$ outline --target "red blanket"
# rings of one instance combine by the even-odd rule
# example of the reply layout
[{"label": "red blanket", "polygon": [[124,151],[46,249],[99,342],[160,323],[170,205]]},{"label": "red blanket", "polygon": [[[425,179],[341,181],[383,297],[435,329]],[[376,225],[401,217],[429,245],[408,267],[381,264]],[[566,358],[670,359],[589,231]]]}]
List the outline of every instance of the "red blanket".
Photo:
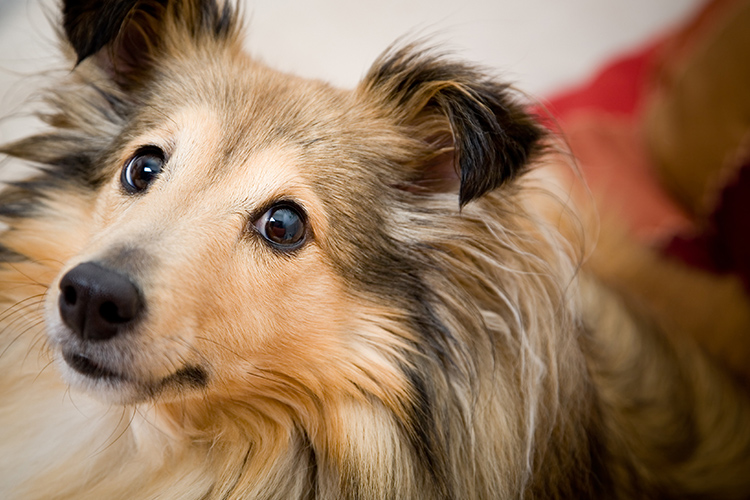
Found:
[{"label": "red blanket", "polygon": [[634,51],[615,59],[584,85],[549,99],[548,111],[568,142],[589,185],[605,211],[617,214],[640,240],[661,247],[666,254],[692,265],[717,273],[735,273],[750,291],[750,170],[750,140],[750,29],[750,2],[739,0],[715,0],[708,3],[687,23]]}]

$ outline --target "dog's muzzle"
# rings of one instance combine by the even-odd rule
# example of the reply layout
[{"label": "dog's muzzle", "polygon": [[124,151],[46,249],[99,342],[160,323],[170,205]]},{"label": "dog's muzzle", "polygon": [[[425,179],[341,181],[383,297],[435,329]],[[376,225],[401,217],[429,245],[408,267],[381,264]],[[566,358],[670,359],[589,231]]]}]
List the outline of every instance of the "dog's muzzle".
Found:
[{"label": "dog's muzzle", "polygon": [[59,311],[63,322],[83,341],[104,341],[115,337],[131,327],[143,314],[145,304],[136,285],[126,276],[93,262],[87,262],[78,265],[65,274],[60,283]]}]

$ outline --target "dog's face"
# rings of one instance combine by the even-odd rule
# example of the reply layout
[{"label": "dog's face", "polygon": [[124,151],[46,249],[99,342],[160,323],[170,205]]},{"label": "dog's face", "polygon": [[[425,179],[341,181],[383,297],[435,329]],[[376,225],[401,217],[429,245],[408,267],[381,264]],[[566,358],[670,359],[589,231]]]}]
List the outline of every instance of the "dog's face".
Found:
[{"label": "dog's face", "polygon": [[64,251],[71,254],[52,286],[45,305],[48,334],[67,380],[73,385],[116,403],[212,396],[232,399],[273,398],[289,405],[312,392],[318,401],[340,394],[373,395],[384,401],[408,398],[408,381],[403,369],[419,336],[420,267],[428,262],[420,252],[419,225],[433,224],[425,204],[432,196],[449,196],[454,210],[511,179],[534,151],[540,132],[506,95],[506,89],[471,69],[405,50],[386,54],[356,90],[347,92],[275,72],[249,58],[240,50],[231,12],[208,1],[152,2],[120,1],[101,6],[67,2],[64,27],[81,63],[79,71],[102,116],[111,116],[110,131],[97,130],[89,143],[79,146],[89,154],[85,185],[62,195],[88,199],[77,226],[79,237]]},{"label": "dog's face", "polygon": [[319,83],[309,83],[266,70],[241,54],[221,60],[191,60],[183,67],[176,65],[153,99],[136,111],[125,135],[102,160],[106,165],[93,207],[88,239],[62,272],[48,297],[47,314],[50,336],[60,352],[63,370],[72,383],[118,401],[131,401],[199,389],[201,393],[219,383],[219,389],[236,395],[235,383],[258,385],[267,374],[295,371],[297,377],[330,380],[346,365],[347,333],[356,317],[355,305],[344,291],[330,256],[346,225],[340,220],[363,192],[340,187],[334,171],[356,161],[347,151],[366,149],[367,135],[352,134],[362,116],[352,111],[352,98]]},{"label": "dog's face", "polygon": [[[322,369],[336,356],[348,307],[337,277],[320,244],[336,226],[324,206],[310,171],[322,160],[311,141],[322,132],[307,129],[311,137],[291,138],[272,129],[289,126],[282,101],[299,102],[307,89],[286,89],[272,80],[259,83],[257,72],[250,66],[239,71],[228,91],[238,100],[226,106],[196,97],[227,83],[211,80],[212,70],[196,75],[202,89],[175,81],[173,96],[166,89],[158,95],[169,104],[152,103],[134,118],[135,131],[104,160],[109,164],[93,207],[89,237],[75,258],[68,262],[47,302],[50,337],[59,348],[67,377],[76,384],[127,401],[192,387],[203,389],[213,380],[241,380],[247,375],[234,370],[282,370],[287,363],[302,371]],[[328,157],[327,161],[340,162],[342,158]]]}]

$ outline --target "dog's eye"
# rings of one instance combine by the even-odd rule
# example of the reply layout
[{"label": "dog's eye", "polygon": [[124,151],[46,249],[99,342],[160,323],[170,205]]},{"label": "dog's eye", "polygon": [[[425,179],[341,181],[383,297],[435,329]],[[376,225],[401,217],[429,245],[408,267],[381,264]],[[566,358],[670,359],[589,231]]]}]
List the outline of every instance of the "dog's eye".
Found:
[{"label": "dog's eye", "polygon": [[302,209],[290,203],[284,202],[274,206],[264,213],[254,224],[259,233],[274,247],[283,250],[293,250],[300,247],[305,241],[306,230],[305,217]]},{"label": "dog's eye", "polygon": [[157,147],[153,146],[147,146],[138,150],[134,156],[127,162],[121,173],[121,183],[123,187],[128,193],[133,194],[139,193],[145,191],[156,178],[162,170],[165,160],[165,156],[163,151]]}]

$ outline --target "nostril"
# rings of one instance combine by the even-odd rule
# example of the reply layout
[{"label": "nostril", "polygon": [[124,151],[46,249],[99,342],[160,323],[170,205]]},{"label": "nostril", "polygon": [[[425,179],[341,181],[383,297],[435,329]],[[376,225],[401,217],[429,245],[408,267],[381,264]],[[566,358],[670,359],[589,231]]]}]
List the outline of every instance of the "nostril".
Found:
[{"label": "nostril", "polygon": [[117,304],[108,301],[101,304],[99,308],[99,314],[102,319],[109,323],[116,324],[128,322],[132,319],[132,314],[127,314],[131,311],[121,311]]},{"label": "nostril", "polygon": [[73,286],[65,286],[62,291],[64,300],[67,305],[74,306],[77,301],[77,292]]}]

